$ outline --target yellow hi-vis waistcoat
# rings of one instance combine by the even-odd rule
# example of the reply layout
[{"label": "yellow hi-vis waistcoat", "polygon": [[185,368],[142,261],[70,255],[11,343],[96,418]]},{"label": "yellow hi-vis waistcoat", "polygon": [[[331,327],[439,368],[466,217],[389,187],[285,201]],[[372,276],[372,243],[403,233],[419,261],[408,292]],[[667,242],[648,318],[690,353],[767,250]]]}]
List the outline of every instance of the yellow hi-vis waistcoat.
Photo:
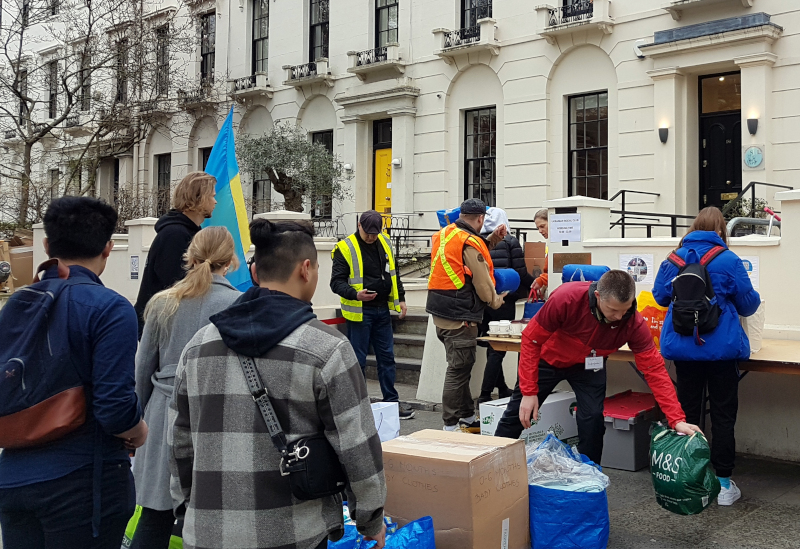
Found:
[{"label": "yellow hi-vis waistcoat", "polygon": [[[360,246],[354,234],[337,243],[332,253],[332,258],[334,253],[338,249],[350,267],[349,282],[350,286],[358,292],[364,289],[363,263]],[[388,303],[389,309],[400,312],[398,285],[395,260],[388,237],[383,234],[379,234],[378,239],[381,243],[386,254],[392,282],[392,287]],[[342,316],[348,320],[358,322],[363,321],[362,302],[357,300],[350,300],[340,297]]]}]

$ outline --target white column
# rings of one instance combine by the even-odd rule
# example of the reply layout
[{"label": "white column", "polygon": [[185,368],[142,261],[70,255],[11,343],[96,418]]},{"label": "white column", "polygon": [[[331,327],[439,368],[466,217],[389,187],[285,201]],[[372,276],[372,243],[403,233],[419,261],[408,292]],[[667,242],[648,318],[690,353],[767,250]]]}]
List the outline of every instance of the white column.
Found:
[{"label": "white column", "polygon": [[403,109],[396,111],[389,111],[389,115],[392,116],[392,158],[401,160],[401,167],[392,166],[392,213],[411,214],[415,211],[414,204],[414,138],[416,109]]},{"label": "white column", "polygon": [[[742,183],[744,187],[751,181],[771,182],[774,163],[772,157],[773,150],[772,143],[772,121],[773,111],[772,106],[773,84],[772,68],[777,60],[777,55],[767,52],[735,58],[734,62],[741,68],[741,112],[742,120],[741,124],[743,150],[747,145],[764,145],[764,153],[763,170],[753,171],[743,171]],[[748,118],[757,118],[759,121],[757,133],[752,137],[748,131],[747,122]],[[767,196],[771,200],[773,192],[769,192]],[[759,195],[764,196],[762,191]]]},{"label": "white column", "polygon": [[[676,66],[646,72],[654,82],[654,132],[652,136],[644,136],[655,141],[654,165],[655,169],[655,189],[662,195],[656,199],[657,211],[683,213],[687,208],[687,189],[686,152],[688,124],[686,109],[686,86],[684,74]],[[659,139],[659,128],[668,128],[668,138],[666,143],[662,144]]]},{"label": "white column", "polygon": [[348,116],[341,118],[344,125],[344,132],[342,162],[352,166],[351,179],[348,184],[353,199],[344,201],[342,205],[343,222],[345,226],[345,232],[355,231],[355,212],[362,212],[371,208],[373,195],[372,178],[369,172],[369,161],[368,154],[369,150],[367,125],[364,120],[356,116]]}]

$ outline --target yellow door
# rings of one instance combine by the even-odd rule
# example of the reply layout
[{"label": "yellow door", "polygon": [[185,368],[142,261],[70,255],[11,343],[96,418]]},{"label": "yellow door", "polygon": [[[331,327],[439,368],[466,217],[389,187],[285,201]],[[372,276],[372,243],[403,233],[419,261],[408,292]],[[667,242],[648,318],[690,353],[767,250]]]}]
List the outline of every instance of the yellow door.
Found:
[{"label": "yellow door", "polygon": [[377,150],[375,152],[374,164],[375,168],[374,186],[374,198],[375,210],[382,214],[391,214],[392,178],[392,167],[391,163],[392,157],[392,151],[390,148]]}]

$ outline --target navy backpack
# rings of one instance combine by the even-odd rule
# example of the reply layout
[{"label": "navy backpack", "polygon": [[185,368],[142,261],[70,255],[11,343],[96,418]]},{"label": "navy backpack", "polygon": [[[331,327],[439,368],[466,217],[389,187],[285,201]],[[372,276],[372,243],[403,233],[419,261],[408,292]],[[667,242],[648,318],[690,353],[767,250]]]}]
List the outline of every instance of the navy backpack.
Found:
[{"label": "navy backpack", "polygon": [[96,284],[84,278],[70,279],[68,267],[54,259],[39,266],[37,273],[57,265],[59,277],[39,281],[38,274],[33,284],[17,290],[0,311],[0,328],[3,334],[3,344],[0,348],[0,448],[13,449],[40,445],[59,438],[81,426],[86,419],[86,397],[84,393],[84,383],[71,360],[67,333],[53,333],[50,326],[55,305],[60,296],[77,284]]}]

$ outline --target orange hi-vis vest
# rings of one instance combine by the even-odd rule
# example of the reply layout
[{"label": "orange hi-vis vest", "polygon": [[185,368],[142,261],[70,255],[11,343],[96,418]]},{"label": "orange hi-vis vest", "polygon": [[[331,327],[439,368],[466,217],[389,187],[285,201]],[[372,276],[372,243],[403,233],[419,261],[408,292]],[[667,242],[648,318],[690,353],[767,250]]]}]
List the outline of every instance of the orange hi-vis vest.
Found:
[{"label": "orange hi-vis vest", "polygon": [[467,276],[473,276],[471,271],[463,262],[463,250],[466,245],[471,246],[479,251],[488,265],[490,274],[493,284],[495,283],[491,256],[485,241],[481,238],[469,232],[459,228],[454,224],[450,224],[432,236],[431,268],[428,287],[429,290],[458,290],[465,286]]}]

